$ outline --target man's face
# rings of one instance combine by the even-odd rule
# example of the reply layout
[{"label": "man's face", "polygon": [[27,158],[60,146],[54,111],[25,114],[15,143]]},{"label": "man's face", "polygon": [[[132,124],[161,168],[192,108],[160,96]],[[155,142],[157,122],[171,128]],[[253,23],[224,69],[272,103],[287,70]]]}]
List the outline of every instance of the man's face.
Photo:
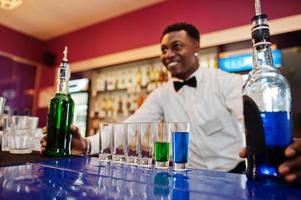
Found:
[{"label": "man's face", "polygon": [[198,60],[195,54],[199,50],[199,46],[198,42],[191,39],[187,34],[185,30],[180,30],[182,31],[177,31],[168,33],[163,36],[161,42],[161,60],[164,65],[171,74],[172,76],[183,80],[189,77],[198,67]]}]

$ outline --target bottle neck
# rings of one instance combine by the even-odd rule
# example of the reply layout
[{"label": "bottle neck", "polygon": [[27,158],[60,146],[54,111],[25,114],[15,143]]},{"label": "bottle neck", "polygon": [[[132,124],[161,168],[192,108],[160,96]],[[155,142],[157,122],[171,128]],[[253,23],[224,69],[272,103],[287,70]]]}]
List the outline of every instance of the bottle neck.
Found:
[{"label": "bottle neck", "polygon": [[67,61],[62,61],[61,67],[59,68],[58,73],[57,91],[57,93],[61,93],[68,94],[69,92],[69,88],[70,70],[69,65]]},{"label": "bottle neck", "polygon": [[68,94],[69,92],[69,81],[64,79],[59,79],[57,85],[57,93],[61,93]]},{"label": "bottle neck", "polygon": [[253,53],[253,66],[254,70],[262,69],[263,68],[267,68],[271,69],[274,65],[272,56],[271,43],[270,36],[269,27],[267,23],[267,16],[263,14],[259,14],[261,15],[257,15],[252,19],[253,23],[253,27],[251,30],[252,35]]},{"label": "bottle neck", "polygon": [[265,68],[270,68],[274,66],[272,54],[271,45],[269,44],[266,44],[262,45],[253,47],[253,64],[254,70]]}]

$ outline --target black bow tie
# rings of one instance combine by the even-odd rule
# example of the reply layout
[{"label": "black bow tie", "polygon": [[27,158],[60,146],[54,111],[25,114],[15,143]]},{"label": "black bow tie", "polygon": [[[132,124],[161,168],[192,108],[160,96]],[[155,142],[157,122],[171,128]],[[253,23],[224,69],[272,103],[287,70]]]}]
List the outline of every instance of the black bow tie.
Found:
[{"label": "black bow tie", "polygon": [[189,79],[183,82],[177,81],[175,81],[173,82],[175,90],[177,91],[181,89],[181,87],[184,87],[182,86],[187,85],[191,87],[195,87],[197,86],[197,82],[195,76],[194,76]]}]

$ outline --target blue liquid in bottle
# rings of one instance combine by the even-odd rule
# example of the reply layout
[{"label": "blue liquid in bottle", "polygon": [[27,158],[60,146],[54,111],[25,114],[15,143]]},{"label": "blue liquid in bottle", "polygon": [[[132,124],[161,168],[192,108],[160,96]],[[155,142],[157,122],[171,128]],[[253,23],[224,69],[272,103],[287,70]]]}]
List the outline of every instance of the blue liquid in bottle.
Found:
[{"label": "blue liquid in bottle", "polygon": [[173,161],[176,163],[187,163],[188,161],[188,152],[189,136],[189,132],[173,132],[172,136],[173,146]]},{"label": "blue liquid in bottle", "polygon": [[290,113],[286,112],[261,112],[260,114],[264,130],[265,144],[264,151],[255,154],[255,163],[256,175],[258,178],[263,177],[271,177],[279,178],[280,176],[278,169],[279,165],[283,163],[286,159],[284,152],[285,148],[291,143],[291,126]]},{"label": "blue liquid in bottle", "polygon": [[284,147],[288,146],[291,142],[292,135],[291,134],[291,123],[290,114],[289,112],[285,112],[279,111],[281,112],[261,112],[260,114],[262,121],[264,129],[265,135],[265,144],[268,146],[280,146]]}]

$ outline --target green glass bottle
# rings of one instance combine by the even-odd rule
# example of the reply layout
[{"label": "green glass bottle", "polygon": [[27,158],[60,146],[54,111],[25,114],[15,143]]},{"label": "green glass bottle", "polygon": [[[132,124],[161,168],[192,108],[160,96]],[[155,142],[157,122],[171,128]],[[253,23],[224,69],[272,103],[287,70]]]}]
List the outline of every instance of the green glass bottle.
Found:
[{"label": "green glass bottle", "polygon": [[67,47],[65,47],[63,60],[59,69],[57,87],[57,91],[54,97],[50,100],[48,116],[47,133],[47,143],[45,151],[45,156],[56,157],[67,156],[71,154],[71,140],[70,127],[72,123],[74,111],[74,102],[71,97],[69,93],[69,89],[70,69],[67,57]]}]

